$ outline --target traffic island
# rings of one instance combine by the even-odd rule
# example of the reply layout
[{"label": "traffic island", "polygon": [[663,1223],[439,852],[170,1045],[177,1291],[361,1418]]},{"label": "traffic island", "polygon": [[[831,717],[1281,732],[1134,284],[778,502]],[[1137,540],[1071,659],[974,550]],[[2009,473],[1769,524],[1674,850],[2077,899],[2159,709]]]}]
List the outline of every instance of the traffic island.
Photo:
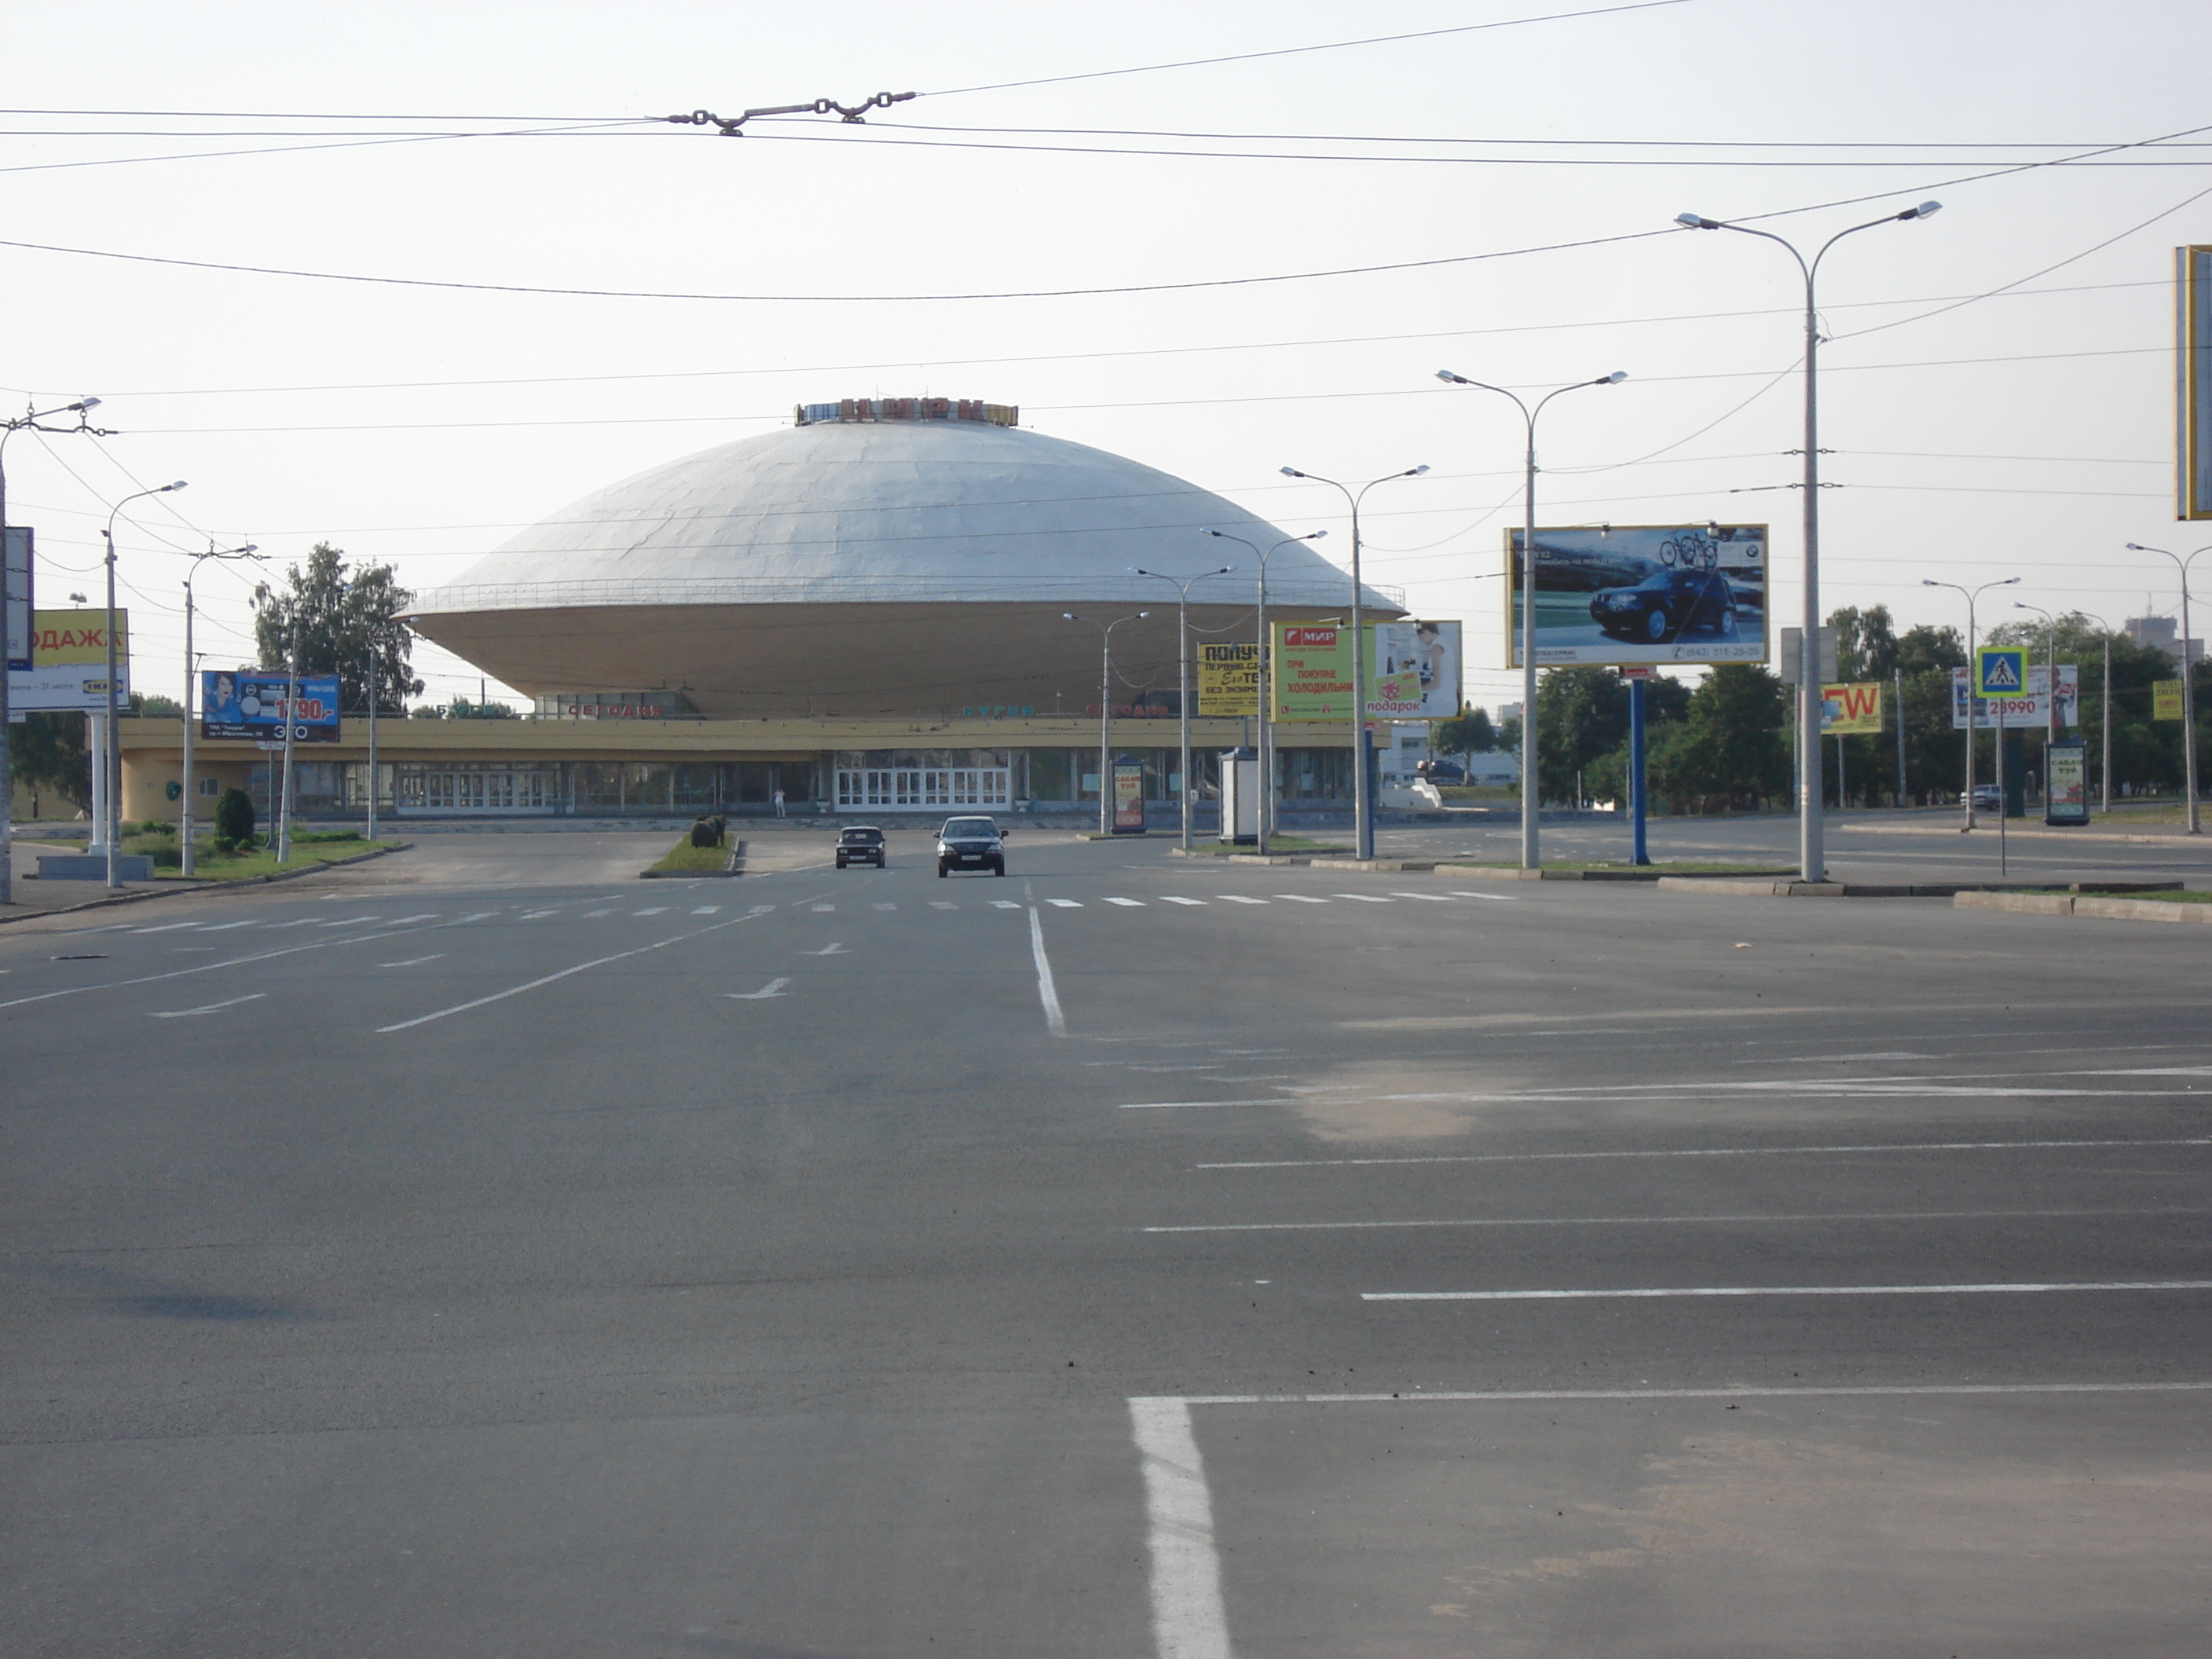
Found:
[{"label": "traffic island", "polygon": [[2110,886],[2087,891],[1960,891],[1953,897],[1954,907],[2033,915],[2212,926],[2212,893],[2181,890],[2177,882],[2156,897],[2138,898],[2118,896]]}]

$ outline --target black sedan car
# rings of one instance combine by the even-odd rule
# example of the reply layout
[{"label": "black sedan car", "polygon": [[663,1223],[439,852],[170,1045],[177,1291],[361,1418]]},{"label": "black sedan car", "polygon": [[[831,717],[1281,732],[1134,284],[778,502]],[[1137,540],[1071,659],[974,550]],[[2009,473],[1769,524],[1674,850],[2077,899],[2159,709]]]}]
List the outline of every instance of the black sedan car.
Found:
[{"label": "black sedan car", "polygon": [[937,850],[939,877],[943,878],[954,869],[988,871],[994,876],[1004,877],[1006,867],[1003,842],[1005,834],[988,816],[964,816],[948,818],[939,829]]},{"label": "black sedan car", "polygon": [[1736,593],[1724,574],[1717,570],[1669,569],[1657,573],[1631,586],[1607,589],[1595,594],[1589,603],[1590,616],[1601,632],[1612,637],[1648,644],[1667,643],[1689,633],[1705,634],[1733,640],[1737,632]]},{"label": "black sedan car", "polygon": [[886,851],[884,834],[880,828],[856,824],[841,830],[836,853],[836,867],[842,870],[854,863],[872,863],[879,869],[886,868]]}]

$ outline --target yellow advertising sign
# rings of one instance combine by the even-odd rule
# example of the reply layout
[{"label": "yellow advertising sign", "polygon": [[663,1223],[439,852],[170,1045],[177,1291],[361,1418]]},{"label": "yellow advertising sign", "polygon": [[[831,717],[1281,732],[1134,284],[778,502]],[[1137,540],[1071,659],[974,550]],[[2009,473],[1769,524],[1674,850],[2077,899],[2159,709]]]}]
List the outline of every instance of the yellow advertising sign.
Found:
[{"label": "yellow advertising sign", "polygon": [[1199,647],[1197,713],[1202,716],[1256,717],[1259,712],[1260,683],[1259,647],[1255,642],[1204,642]]},{"label": "yellow advertising sign", "polygon": [[2154,683],[2153,690],[2153,720],[2180,722],[2184,719],[2183,704],[2183,683],[2178,679]]},{"label": "yellow advertising sign", "polygon": [[1883,729],[1881,684],[1876,683],[1823,684],[1822,731],[1838,735],[1880,733]]},{"label": "yellow advertising sign", "polygon": [[1334,625],[1274,624],[1273,682],[1271,695],[1271,719],[1278,723],[1348,721],[1354,714],[1352,637],[1350,628]]},{"label": "yellow advertising sign", "polygon": [[[40,668],[100,665],[104,670],[106,647],[106,613],[104,608],[61,611],[38,610],[34,614],[33,630],[33,663]],[[128,661],[127,614],[118,611],[117,652],[118,665]]]}]

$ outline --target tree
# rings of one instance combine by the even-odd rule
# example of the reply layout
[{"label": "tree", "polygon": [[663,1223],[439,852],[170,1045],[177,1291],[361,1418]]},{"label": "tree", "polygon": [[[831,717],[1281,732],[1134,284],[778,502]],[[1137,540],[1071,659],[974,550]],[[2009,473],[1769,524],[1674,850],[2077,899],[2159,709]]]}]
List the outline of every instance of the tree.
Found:
[{"label": "tree", "polygon": [[1847,683],[1890,680],[1899,666],[1899,645],[1887,606],[1877,605],[1863,612],[1855,607],[1844,607],[1832,613],[1827,622],[1836,631],[1838,679]]},{"label": "tree", "polygon": [[1437,724],[1432,745],[1442,753],[1466,755],[1491,752],[1498,747],[1498,734],[1486,709],[1465,707],[1458,716]]},{"label": "tree", "polygon": [[1577,666],[1551,670],[1540,681],[1537,706],[1539,789],[1541,800],[1571,800],[1576,798],[1577,775],[1620,744],[1628,728],[1628,694],[1625,684],[1612,669],[1598,666]]},{"label": "tree", "polygon": [[1517,716],[1507,716],[1498,723],[1496,748],[1500,751],[1516,756],[1521,752],[1522,720]]},{"label": "tree", "polygon": [[443,717],[448,720],[505,720],[516,718],[514,711],[506,703],[490,702],[475,702],[457,696],[444,711]]},{"label": "tree", "polygon": [[1646,767],[1652,793],[1676,811],[1756,809],[1787,794],[1790,786],[1789,750],[1784,724],[1790,704],[1789,690],[1774,675],[1758,665],[1730,664],[1715,666],[1689,697],[1684,719],[1668,722],[1651,744]]},{"label": "tree", "polygon": [[11,768],[15,780],[31,787],[53,789],[78,807],[89,805],[91,779],[85,716],[77,712],[39,712],[28,714],[12,731]]},{"label": "tree", "polygon": [[135,694],[131,695],[130,714],[134,717],[156,719],[180,720],[184,713],[182,706],[173,699],[157,694]]},{"label": "tree", "polygon": [[380,712],[400,713],[407,697],[422,694],[424,684],[411,672],[411,635],[398,617],[412,603],[413,592],[397,585],[392,566],[365,564],[349,580],[343,551],[320,542],[310,552],[306,566],[291,566],[283,592],[261,582],[254,591],[256,642],[263,666],[286,667],[296,641],[301,672],[338,674],[342,708],[363,711],[368,707],[367,678],[373,644],[378,665],[377,706]]}]

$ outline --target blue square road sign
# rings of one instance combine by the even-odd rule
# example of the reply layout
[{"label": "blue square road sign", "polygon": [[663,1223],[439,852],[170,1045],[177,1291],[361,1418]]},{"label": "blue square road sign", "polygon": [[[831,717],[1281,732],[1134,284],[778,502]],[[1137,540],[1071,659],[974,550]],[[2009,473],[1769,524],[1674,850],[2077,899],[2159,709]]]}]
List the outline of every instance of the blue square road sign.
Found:
[{"label": "blue square road sign", "polygon": [[1974,696],[1985,699],[2018,699],[2028,694],[2025,647],[1979,647],[1977,652]]}]

